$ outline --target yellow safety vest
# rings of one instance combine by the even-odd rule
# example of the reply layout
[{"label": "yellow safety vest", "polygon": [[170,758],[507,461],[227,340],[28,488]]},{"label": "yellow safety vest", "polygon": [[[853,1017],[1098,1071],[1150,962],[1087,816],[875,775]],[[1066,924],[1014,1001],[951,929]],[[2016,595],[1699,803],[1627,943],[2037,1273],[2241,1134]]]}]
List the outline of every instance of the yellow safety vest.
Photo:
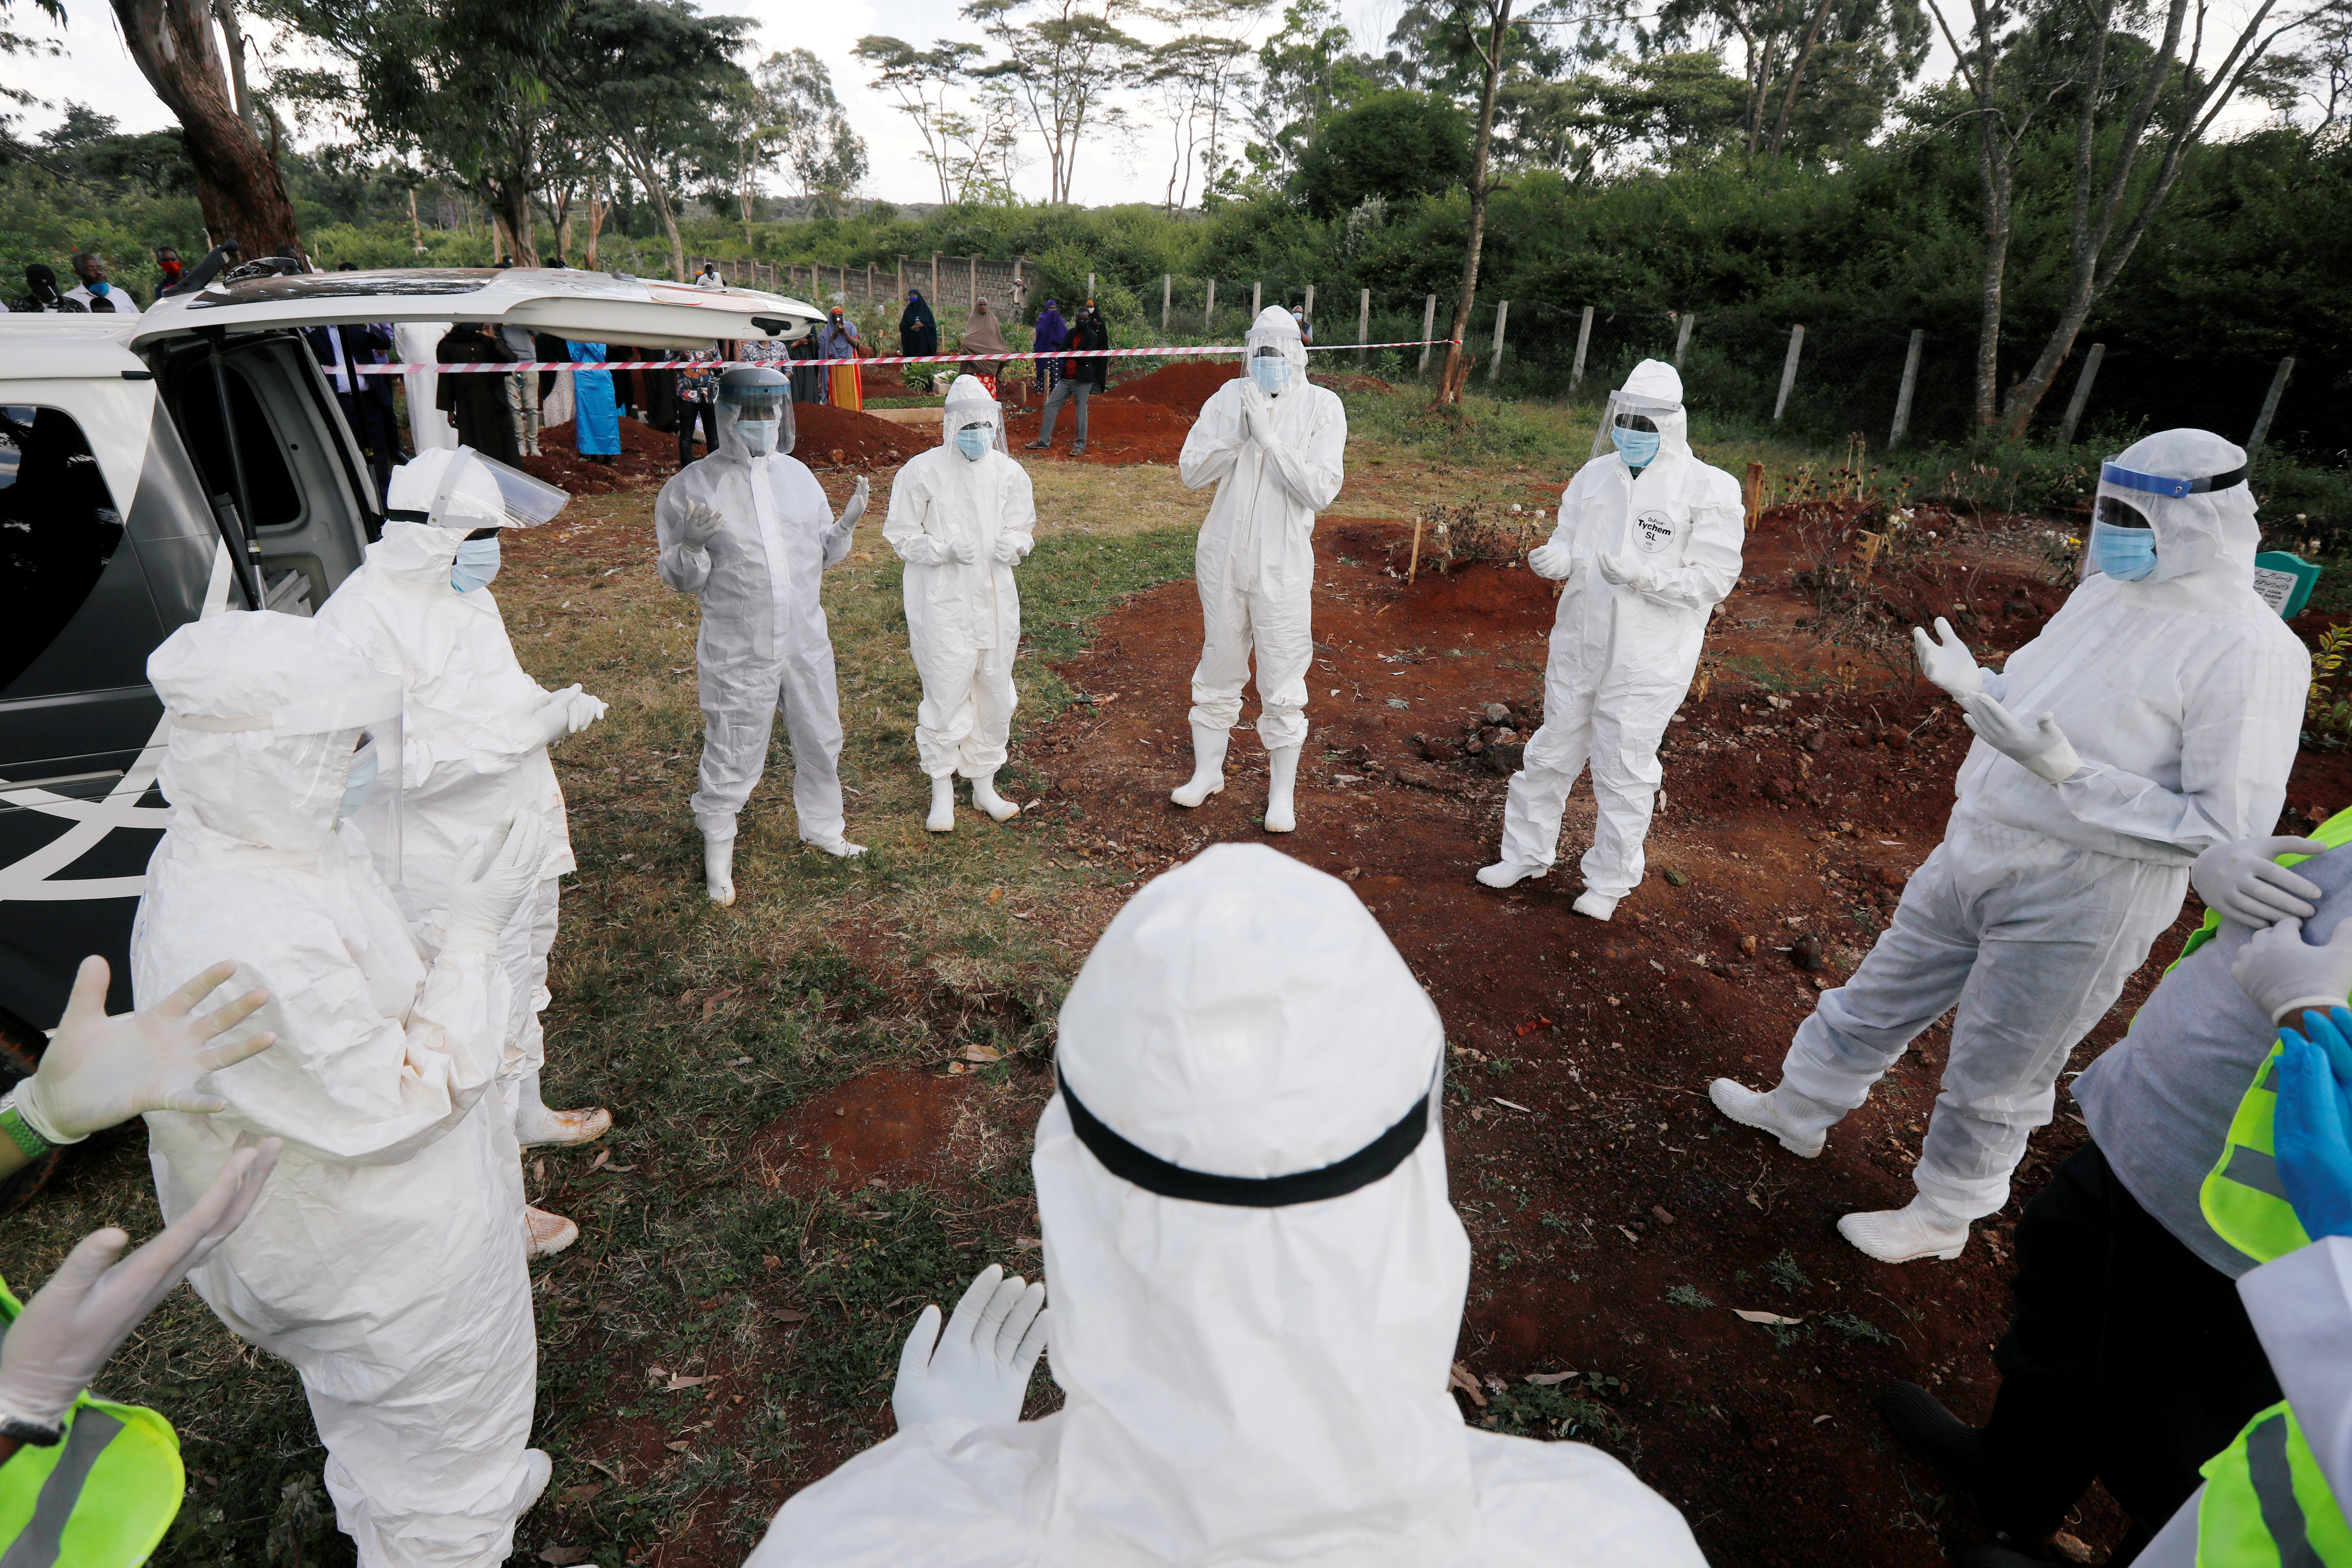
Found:
[{"label": "yellow safety vest", "polygon": [[[0,1467],[0,1568],[137,1568],[154,1552],[177,1512],[185,1489],[177,1436],[168,1423],[152,1410],[97,1399],[85,1393],[68,1414],[64,1439],[53,1447],[22,1447]],[[0,1280],[0,1317],[13,1323],[22,1306]]]},{"label": "yellow safety vest", "polygon": [[2256,1415],[2230,1447],[2201,1468],[2207,1485],[2199,1508],[2196,1568],[2352,1568],[2352,1532],[2286,1402],[2282,1402]]},{"label": "yellow safety vest", "polygon": [[[2268,1262],[2308,1244],[2310,1240],[2287,1201],[2274,1165],[2273,1134],[2277,1067],[2284,1047],[2274,1043],[2234,1114],[2223,1150],[2200,1187],[2200,1210],[2216,1234],[2259,1262]],[[2352,843],[2352,808],[2336,814],[2308,836],[2332,847]],[[2219,914],[2209,910],[2204,922],[2183,947],[2182,960],[2210,941],[2221,925]],[[2294,865],[2308,857],[2286,855],[2277,858],[2280,865]]]}]

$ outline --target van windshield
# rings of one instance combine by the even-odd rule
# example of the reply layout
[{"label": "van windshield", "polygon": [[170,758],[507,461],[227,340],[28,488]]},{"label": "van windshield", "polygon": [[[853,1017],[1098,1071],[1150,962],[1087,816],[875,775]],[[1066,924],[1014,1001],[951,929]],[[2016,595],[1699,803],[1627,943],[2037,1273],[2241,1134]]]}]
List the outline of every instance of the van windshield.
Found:
[{"label": "van windshield", "polygon": [[80,426],[68,414],[56,407],[0,406],[0,691],[10,686],[55,639],[94,589],[123,535],[123,521]]}]

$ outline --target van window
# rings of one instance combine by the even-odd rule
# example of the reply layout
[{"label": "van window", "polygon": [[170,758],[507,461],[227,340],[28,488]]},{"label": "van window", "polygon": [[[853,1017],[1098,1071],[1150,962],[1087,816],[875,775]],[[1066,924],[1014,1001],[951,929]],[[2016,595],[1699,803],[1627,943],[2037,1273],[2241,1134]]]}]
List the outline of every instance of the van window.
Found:
[{"label": "van window", "polygon": [[[246,521],[256,529],[296,523],[302,515],[301,499],[275,432],[243,370],[233,363],[224,367],[253,517]],[[194,458],[207,495],[236,499],[236,472],[224,441],[218,398],[209,366],[200,363],[182,375],[178,388],[183,428],[188,449]]]},{"label": "van window", "polygon": [[122,537],[124,524],[82,430],[69,415],[58,407],[0,406],[0,689],[11,684],[48,647],[92,592]]}]

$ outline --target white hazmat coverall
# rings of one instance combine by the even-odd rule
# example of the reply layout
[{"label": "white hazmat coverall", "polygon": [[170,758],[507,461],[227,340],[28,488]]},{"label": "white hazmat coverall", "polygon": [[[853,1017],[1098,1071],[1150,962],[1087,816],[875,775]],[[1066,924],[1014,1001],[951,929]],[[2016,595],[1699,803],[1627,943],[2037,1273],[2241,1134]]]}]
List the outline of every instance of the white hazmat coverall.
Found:
[{"label": "white hazmat coverall", "polygon": [[[924,688],[915,731],[921,767],[934,780],[958,773],[975,781],[990,778],[1006,760],[1006,742],[1016,698],[1011,673],[1021,637],[1020,605],[1013,567],[1033,549],[1035,517],[1031,481],[1020,464],[995,449],[1003,418],[998,405],[976,377],[960,376],[945,402],[942,446],[907,461],[894,480],[884,536],[904,562],[904,602],[913,657]],[[958,432],[974,422],[986,424],[986,448],[976,461],[967,459],[955,447]],[[969,545],[975,558],[967,563],[954,553],[957,544]],[[1001,559],[1000,542],[1013,561]]]},{"label": "white hazmat coverall", "polygon": [[500,1093],[524,1137],[539,1142],[548,1112],[539,1100],[549,959],[558,927],[559,878],[575,870],[562,795],[537,717],[551,695],[521,668],[488,587],[459,593],[451,585],[451,568],[465,530],[390,520],[361,565],[322,605],[318,619],[349,637],[380,669],[401,678],[405,690],[402,865],[390,865],[389,791],[373,792],[355,817],[428,954],[435,952],[457,858],[478,835],[522,809],[540,813],[547,826],[547,858],[537,888],[500,937],[511,1002],[499,1077]]},{"label": "white hazmat coverall", "polygon": [[247,1219],[188,1279],[231,1331],[296,1366],[328,1454],[324,1480],[363,1568],[488,1568],[508,1560],[515,1521],[546,1481],[545,1458],[525,1452],[535,1394],[536,1342],[526,1263],[520,1150],[493,1086],[509,1006],[506,977],[490,952],[448,952],[427,963],[358,830],[337,820],[358,731],[280,735],[267,729],[206,732],[184,721],[237,720],[384,681],[359,649],[320,621],[235,610],[181,627],[150,657],[149,675],[175,721],[159,780],[172,813],[150,866],[130,952],[137,1004],[152,1007],[226,950],[236,959],[236,988],[265,987],[270,999],[249,1026],[276,1032],[276,1047],[213,1076],[227,1108],[214,1116],[149,1112],[152,1163],[165,1219],[185,1213],[247,1134],[284,1140],[277,1172]]},{"label": "white hazmat coverall", "polygon": [[[1738,484],[1728,473],[1699,462],[1688,445],[1680,377],[1671,365],[1646,360],[1628,377],[1623,395],[1677,406],[1656,416],[1658,453],[1637,473],[1613,450],[1583,466],[1564,492],[1548,556],[1565,571],[1546,668],[1544,721],[1526,747],[1522,769],[1509,780],[1500,856],[1507,867],[1547,869],[1556,861],[1564,803],[1588,763],[1597,807],[1594,840],[1580,865],[1587,891],[1612,905],[1641,882],[1645,866],[1643,846],[1662,774],[1656,752],[1666,724],[1689,691],[1713,608],[1731,592],[1741,571],[1746,520]],[[1612,583],[1601,569],[1604,558],[1628,558],[1645,569],[1646,583]]]},{"label": "white hazmat coverall", "polygon": [[[655,504],[660,576],[672,589],[699,595],[702,614],[698,643],[698,698],[707,726],[698,784],[689,805],[706,837],[731,838],[736,816],[762,773],[774,715],[782,710],[791,742],[799,837],[820,847],[842,844],[845,825],[837,763],[842,742],[835,659],[820,595],[822,573],[848,555],[854,529],[837,525],[821,487],[804,465],[782,452],[753,457],[736,432],[737,410],[722,400],[717,409],[718,446],[666,483]],[[707,504],[727,518],[727,526],[704,547],[690,546],[682,535],[683,511],[692,503]]]},{"label": "white hazmat coverall", "polygon": [[[1470,1243],[1449,1200],[1438,1105],[1443,1030],[1431,1001],[1346,884],[1261,846],[1217,846],[1143,889],[1097,943],[1060,1014],[1059,1059],[1066,1088],[1043,1112],[1033,1160],[1051,1292],[1050,1365],[1067,1402],[1041,1421],[982,1426],[951,1415],[904,1429],[786,1502],[749,1567],[1135,1568],[1278,1563],[1294,1568],[1697,1568],[1704,1561],[1679,1513],[1614,1459],[1577,1442],[1541,1443],[1467,1429],[1447,1387],[1468,1282]],[[1313,1173],[1373,1146],[1374,1166],[1326,1196],[1258,1206],[1169,1196],[1113,1174],[1072,1120],[1071,1095],[1119,1142],[1189,1172],[1249,1180]]]},{"label": "white hazmat coverall", "polygon": [[[1853,1109],[1922,1030],[1957,1004],[1949,1057],[1914,1178],[1949,1248],[1961,1245],[1966,1222],[2000,1210],[2032,1131],[2052,1118],[2056,1078],[2076,1043],[2101,1019],[2179,909],[2192,859],[2206,847],[2273,832],[2298,744],[2310,664],[2305,647],[2251,586],[2259,531],[2252,497],[2243,485],[2173,499],[2133,493],[2154,531],[2158,564],[2143,581],[2091,575],[2000,674],[1980,670],[1981,690],[2028,726],[2050,713],[2081,764],[2055,784],[1979,737],[1960,766],[1946,837],[1908,882],[1892,923],[1846,985],[1825,992],[1789,1047],[1776,1102],[1780,1125],[1813,1139]],[[2140,471],[2194,479],[2243,468],[2242,450],[2204,431],[2179,430],[2146,437],[2114,461]]]},{"label": "white hazmat coverall", "polygon": [[1280,307],[1266,307],[1244,338],[1251,355],[1263,344],[1277,347],[1290,365],[1288,387],[1265,400],[1272,431],[1260,440],[1240,434],[1247,372],[1212,395],[1189,433],[1180,456],[1179,475],[1188,488],[1218,487],[1195,547],[1196,584],[1205,619],[1202,652],[1192,678],[1191,725],[1223,736],[1236,724],[1255,652],[1261,709],[1257,732],[1269,752],[1304,746],[1308,672],[1312,658],[1313,530],[1317,514],[1335,500],[1344,480],[1345,411],[1337,395],[1307,381],[1307,359],[1295,320]]}]

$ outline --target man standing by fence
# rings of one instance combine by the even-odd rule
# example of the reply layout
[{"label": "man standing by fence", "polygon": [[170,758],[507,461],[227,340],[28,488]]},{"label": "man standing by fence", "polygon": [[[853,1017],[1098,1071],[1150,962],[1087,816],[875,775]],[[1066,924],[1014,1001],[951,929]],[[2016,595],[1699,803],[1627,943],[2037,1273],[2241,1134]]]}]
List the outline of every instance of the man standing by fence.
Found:
[{"label": "man standing by fence", "polygon": [[[1108,360],[1100,358],[1070,359],[1063,363],[1064,374],[1057,380],[1041,413],[1039,437],[1026,445],[1028,449],[1049,449],[1063,403],[1076,396],[1076,427],[1072,456],[1085,454],[1087,439],[1087,402],[1090,395],[1107,387]],[[1106,350],[1110,346],[1108,331],[1095,301],[1089,300],[1071,325],[1066,345],[1072,350]]]}]

